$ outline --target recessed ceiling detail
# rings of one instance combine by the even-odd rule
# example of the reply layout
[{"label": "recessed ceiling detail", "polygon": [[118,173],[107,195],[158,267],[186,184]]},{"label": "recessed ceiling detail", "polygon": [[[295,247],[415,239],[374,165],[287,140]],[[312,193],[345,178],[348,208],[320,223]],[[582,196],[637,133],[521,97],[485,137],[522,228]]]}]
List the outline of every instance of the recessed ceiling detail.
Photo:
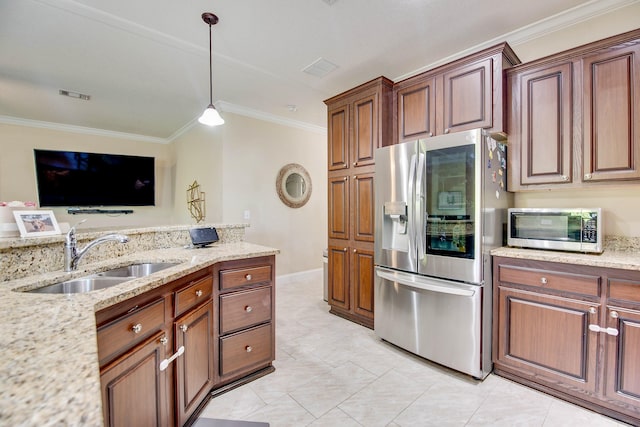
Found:
[{"label": "recessed ceiling detail", "polygon": [[335,64],[323,58],[319,58],[311,64],[304,68],[302,71],[308,74],[321,78],[325,76],[333,71],[339,67]]}]

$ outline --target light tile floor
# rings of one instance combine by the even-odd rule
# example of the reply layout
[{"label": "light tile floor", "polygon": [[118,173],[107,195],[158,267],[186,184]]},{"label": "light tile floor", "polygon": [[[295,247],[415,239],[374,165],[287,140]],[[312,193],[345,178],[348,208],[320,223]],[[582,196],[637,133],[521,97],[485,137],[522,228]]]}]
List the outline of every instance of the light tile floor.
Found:
[{"label": "light tile floor", "polygon": [[213,399],[200,415],[204,418],[270,422],[271,427],[328,426],[569,426],[626,426],[619,422],[493,375],[480,382],[414,356],[378,339],[373,331],[328,313],[328,307],[322,298],[322,274],[309,274],[306,278],[276,285],[276,351],[275,372]]}]

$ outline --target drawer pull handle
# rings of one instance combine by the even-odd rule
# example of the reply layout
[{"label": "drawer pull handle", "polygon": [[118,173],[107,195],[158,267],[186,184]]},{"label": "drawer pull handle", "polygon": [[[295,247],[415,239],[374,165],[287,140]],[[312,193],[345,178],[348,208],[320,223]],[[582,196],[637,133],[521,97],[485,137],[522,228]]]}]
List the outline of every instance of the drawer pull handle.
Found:
[{"label": "drawer pull handle", "polygon": [[253,351],[251,350],[253,350],[251,346],[249,346],[249,345],[245,347],[246,352],[249,353]]},{"label": "drawer pull handle", "polygon": [[542,277],[540,280],[540,283],[544,285],[548,283],[548,279],[546,277]]},{"label": "drawer pull handle", "polygon": [[168,342],[168,338],[165,336],[163,336],[160,340],[160,342],[161,344],[166,346]]},{"label": "drawer pull handle", "polygon": [[142,325],[141,324],[137,324],[133,326],[132,326],[131,330],[136,334],[140,333],[142,329]]},{"label": "drawer pull handle", "polygon": [[248,305],[245,307],[245,311],[248,313],[252,312],[253,309],[252,306]]},{"label": "drawer pull handle", "polygon": [[183,333],[187,332],[188,328],[188,326],[186,325],[182,325],[181,324],[180,329]]},{"label": "drawer pull handle", "polygon": [[159,366],[160,371],[164,371],[168,366],[169,364],[175,360],[175,359],[183,354],[185,350],[184,346],[181,346],[176,353],[169,358],[162,361],[161,362]]},{"label": "drawer pull handle", "polygon": [[618,336],[619,332],[617,329],[613,328],[604,328],[594,324],[590,324],[588,327],[590,331],[599,332],[606,333],[606,334],[614,336]]},{"label": "drawer pull handle", "polygon": [[246,274],[245,277],[246,280],[248,281],[252,280],[252,275],[250,274]]},{"label": "drawer pull handle", "polygon": [[197,298],[198,297],[201,297],[203,295],[203,291],[201,290],[196,290],[195,294]]},{"label": "drawer pull handle", "polygon": [[617,311],[611,311],[610,313],[610,317],[614,319],[616,319],[620,316],[619,315]]}]

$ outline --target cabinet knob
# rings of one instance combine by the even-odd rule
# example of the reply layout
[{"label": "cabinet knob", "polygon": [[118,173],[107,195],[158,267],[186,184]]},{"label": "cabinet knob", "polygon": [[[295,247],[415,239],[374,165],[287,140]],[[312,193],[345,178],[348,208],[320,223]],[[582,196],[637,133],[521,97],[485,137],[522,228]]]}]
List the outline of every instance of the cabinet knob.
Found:
[{"label": "cabinet knob", "polygon": [[345,248],[347,247],[343,248],[343,252],[347,252],[347,248]]},{"label": "cabinet knob", "polygon": [[346,176],[342,179],[345,181],[349,180],[348,179],[348,177]]},{"label": "cabinet knob", "polygon": [[131,330],[136,334],[140,333],[142,329],[142,325],[141,324],[137,324],[133,326],[132,326]]},{"label": "cabinet knob", "polygon": [[357,249],[353,249],[353,253],[357,253]]},{"label": "cabinet knob", "polygon": [[168,338],[165,336],[163,336],[160,340],[160,342],[161,344],[166,346],[168,342]]},{"label": "cabinet knob", "polygon": [[252,306],[248,305],[245,308],[245,312],[249,313],[252,312],[253,309]]},{"label": "cabinet knob", "polygon": [[353,179],[356,180],[358,179],[356,174],[355,176],[354,174]]},{"label": "cabinet knob", "polygon": [[444,133],[447,134],[450,132],[450,129],[448,128],[444,130]]},{"label": "cabinet knob", "polygon": [[251,346],[249,346],[249,345],[245,347],[245,351],[248,353],[252,352],[252,350],[253,350]]},{"label": "cabinet knob", "polygon": [[620,316],[619,315],[617,311],[611,311],[610,313],[610,317],[614,319],[616,319]]},{"label": "cabinet knob", "polygon": [[429,132],[428,136],[431,137],[433,136],[433,133],[431,132]]},{"label": "cabinet knob", "polygon": [[357,162],[353,162],[353,166],[357,166],[359,164]]},{"label": "cabinet knob", "polygon": [[595,314],[597,313],[597,309],[594,307],[590,307],[589,310],[588,310],[590,314]]},{"label": "cabinet knob", "polygon": [[570,178],[566,175],[562,175],[561,177],[562,181],[568,181],[569,179]]},{"label": "cabinet knob", "polygon": [[203,291],[201,290],[196,290],[195,294],[197,297],[201,297],[203,295]]},{"label": "cabinet knob", "polygon": [[548,283],[548,279],[545,277],[541,277],[540,282],[540,283],[544,285]]},{"label": "cabinet knob", "polygon": [[584,180],[588,180],[592,179],[592,174],[585,174],[584,176]]},{"label": "cabinet knob", "polygon": [[182,325],[181,324],[180,329],[183,333],[187,332],[188,328],[188,326],[186,325]]},{"label": "cabinet knob", "polygon": [[252,280],[252,275],[250,274],[246,274],[245,277],[246,280],[248,281]]}]

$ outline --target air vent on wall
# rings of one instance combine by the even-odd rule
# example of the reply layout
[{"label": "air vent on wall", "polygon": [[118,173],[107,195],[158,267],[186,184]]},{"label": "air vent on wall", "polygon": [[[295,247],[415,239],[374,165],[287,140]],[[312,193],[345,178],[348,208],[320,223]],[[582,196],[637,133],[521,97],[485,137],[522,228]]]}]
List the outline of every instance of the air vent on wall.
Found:
[{"label": "air vent on wall", "polygon": [[83,100],[90,100],[91,96],[89,95],[79,93],[61,89],[60,91],[59,89],[59,94],[65,96]]},{"label": "air vent on wall", "polygon": [[323,77],[338,68],[338,66],[323,58],[319,58],[311,64],[304,68],[302,71],[311,75],[318,77]]}]

